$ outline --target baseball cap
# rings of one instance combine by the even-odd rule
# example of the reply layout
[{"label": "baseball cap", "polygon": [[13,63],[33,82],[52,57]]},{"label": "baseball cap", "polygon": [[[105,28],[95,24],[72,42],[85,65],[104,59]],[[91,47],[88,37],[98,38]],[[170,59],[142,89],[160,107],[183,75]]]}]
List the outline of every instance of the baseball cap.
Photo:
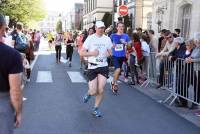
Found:
[{"label": "baseball cap", "polygon": [[182,37],[178,37],[174,39],[174,43],[183,44],[184,43],[184,39]]},{"label": "baseball cap", "polygon": [[1,14],[0,15],[0,24],[5,25],[6,25],[6,21],[4,16]]},{"label": "baseball cap", "polygon": [[105,27],[104,22],[100,21],[96,21],[96,24],[95,24],[97,28]]}]

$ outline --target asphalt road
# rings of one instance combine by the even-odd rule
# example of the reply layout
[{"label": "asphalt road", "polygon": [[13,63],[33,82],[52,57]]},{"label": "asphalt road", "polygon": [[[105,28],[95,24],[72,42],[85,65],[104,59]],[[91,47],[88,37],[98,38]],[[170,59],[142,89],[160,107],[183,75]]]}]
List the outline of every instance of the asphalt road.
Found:
[{"label": "asphalt road", "polygon": [[[83,95],[87,92],[88,87],[85,79],[79,81],[79,77],[83,78],[83,74],[81,73],[78,56],[75,54],[73,58],[72,68],[69,68],[66,63],[56,64],[55,59],[55,53],[46,52],[38,57],[38,59],[32,71],[31,82],[26,85],[24,91],[24,96],[28,99],[24,101],[23,114],[23,122],[22,127],[16,130],[16,134],[200,134],[200,129],[191,123],[181,117],[161,104],[158,103],[134,89],[122,83],[120,85],[120,91],[119,95],[113,95],[108,84],[106,85],[105,96],[104,100],[100,108],[103,113],[103,118],[96,118],[91,115],[91,110],[95,99],[90,100],[88,104],[84,104],[82,100]],[[72,72],[71,77],[68,72]],[[65,58],[65,54],[63,54],[63,58]]]}]

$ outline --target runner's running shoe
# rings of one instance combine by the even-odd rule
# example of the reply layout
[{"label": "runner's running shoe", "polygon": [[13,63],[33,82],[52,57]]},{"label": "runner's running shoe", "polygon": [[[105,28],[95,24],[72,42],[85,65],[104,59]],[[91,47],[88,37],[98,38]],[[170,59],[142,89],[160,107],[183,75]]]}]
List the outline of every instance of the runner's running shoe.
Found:
[{"label": "runner's running shoe", "polygon": [[118,85],[117,84],[113,84],[112,81],[110,83],[111,89],[113,92],[114,93],[118,93]]},{"label": "runner's running shoe", "polygon": [[69,67],[72,67],[71,63],[69,63]]},{"label": "runner's running shoe", "polygon": [[91,97],[91,95],[86,94],[83,98],[83,102],[86,103],[88,102]]},{"label": "runner's running shoe", "polygon": [[92,113],[95,117],[102,117],[102,115],[98,108],[93,108]]}]

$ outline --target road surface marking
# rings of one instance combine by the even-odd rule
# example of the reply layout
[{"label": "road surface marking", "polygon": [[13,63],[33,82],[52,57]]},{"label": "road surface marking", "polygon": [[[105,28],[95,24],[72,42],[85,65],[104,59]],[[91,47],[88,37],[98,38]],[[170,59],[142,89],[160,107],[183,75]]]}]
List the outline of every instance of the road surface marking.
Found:
[{"label": "road surface marking", "polygon": [[70,78],[72,83],[86,83],[87,82],[85,78],[84,78],[80,72],[73,71],[69,71],[67,72]]},{"label": "road surface marking", "polygon": [[52,77],[52,75],[50,71],[38,71],[37,79],[36,82],[39,83],[52,83],[53,82]]}]

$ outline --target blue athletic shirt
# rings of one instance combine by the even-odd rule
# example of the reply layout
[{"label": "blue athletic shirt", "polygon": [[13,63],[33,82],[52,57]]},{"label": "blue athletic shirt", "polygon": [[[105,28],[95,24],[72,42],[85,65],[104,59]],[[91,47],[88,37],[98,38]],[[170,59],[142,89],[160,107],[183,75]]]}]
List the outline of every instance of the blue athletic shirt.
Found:
[{"label": "blue athletic shirt", "polygon": [[131,41],[128,35],[126,34],[119,35],[115,33],[116,34],[112,34],[110,37],[114,46],[116,47],[112,48],[112,52],[113,56],[118,57],[125,57],[126,53],[125,46],[126,45],[122,43],[123,41],[123,40],[128,43]]}]

